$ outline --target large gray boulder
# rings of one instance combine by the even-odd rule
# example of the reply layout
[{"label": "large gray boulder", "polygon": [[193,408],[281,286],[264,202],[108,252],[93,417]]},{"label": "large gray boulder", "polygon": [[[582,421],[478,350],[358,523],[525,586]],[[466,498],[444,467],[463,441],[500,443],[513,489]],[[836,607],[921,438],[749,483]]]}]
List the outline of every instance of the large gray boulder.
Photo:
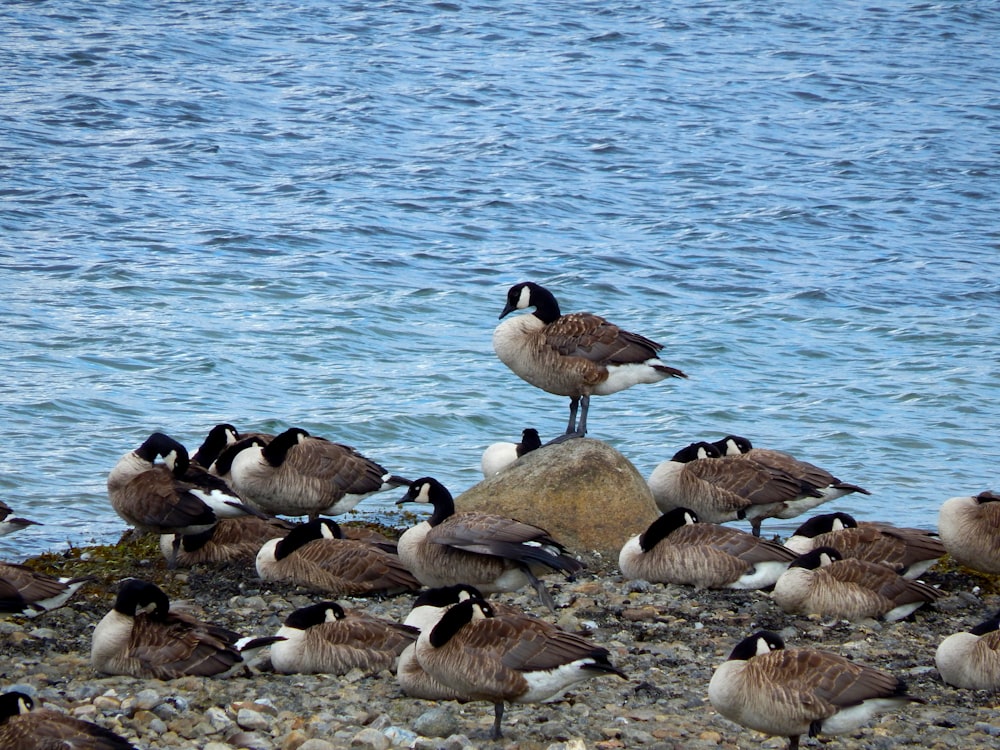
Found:
[{"label": "large gray boulder", "polygon": [[596,552],[616,560],[621,547],[628,538],[645,530],[660,514],[645,480],[629,460],[612,447],[598,440],[581,438],[543,447],[527,454],[495,475],[470,488],[455,499],[456,511],[476,510],[507,516],[545,528],[571,552]]}]

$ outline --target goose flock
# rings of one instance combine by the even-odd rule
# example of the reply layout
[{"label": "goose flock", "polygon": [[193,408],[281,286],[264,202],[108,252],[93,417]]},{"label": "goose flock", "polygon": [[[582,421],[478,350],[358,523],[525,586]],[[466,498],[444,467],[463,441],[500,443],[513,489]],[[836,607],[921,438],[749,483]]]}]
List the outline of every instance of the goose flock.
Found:
[{"label": "goose flock", "polygon": [[[237,562],[251,567],[262,580],[283,582],[308,593],[314,603],[286,613],[276,633],[246,636],[176,606],[155,583],[132,577],[121,582],[110,610],[93,628],[91,655],[93,672],[156,679],[223,676],[251,668],[251,654],[264,654],[271,670],[282,674],[392,671],[404,696],[433,700],[484,701],[494,705],[493,739],[502,737],[505,704],[558,701],[581,681],[596,677],[630,678],[600,643],[547,621],[559,607],[542,579],[554,574],[570,577],[584,569],[578,554],[538,526],[499,514],[457,511],[451,491],[432,476],[406,480],[353,448],[295,427],[273,435],[219,423],[194,452],[160,431],[123,455],[106,476],[109,505],[136,534],[156,534],[167,569]],[[761,537],[767,518],[796,518],[849,493],[869,492],[789,453],[754,447],[746,437],[729,435],[715,441],[695,440],[655,467],[647,481],[660,515],[644,532],[623,541],[617,563],[622,579],[655,585],[764,591],[785,613],[843,620],[902,620],[948,593],[918,579],[946,553],[968,569],[1000,573],[1000,493],[984,492],[943,502],[936,533],[832,512],[807,517],[785,543]],[[879,713],[922,701],[896,676],[827,650],[786,646],[780,634],[761,629],[735,644],[706,687],[709,701],[719,714],[746,728],[785,738],[794,750],[802,735],[853,733]],[[510,287],[492,340],[498,358],[526,383],[571,400],[567,430],[548,444],[586,436],[590,397],[687,375],[659,359],[664,346],[588,312],[563,315],[553,293],[527,281]],[[35,705],[31,696],[12,690],[0,696],[0,749],[19,750],[55,747],[107,749],[133,746],[95,724]],[[981,625],[941,641],[934,660],[943,681],[960,688],[1000,690],[1000,615],[985,613]],[[34,617],[65,604],[89,580],[46,576],[18,563],[0,563],[0,615]],[[403,492],[397,503],[427,504],[432,514],[394,538],[330,518],[350,511],[368,496],[394,489]],[[526,428],[519,443],[496,443],[486,448],[480,465],[485,478],[493,477],[530,453],[545,450],[536,429]],[[344,597],[413,597],[410,614],[396,623],[334,600]],[[503,594],[531,586],[544,612],[539,616],[504,602]],[[0,501],[0,534],[19,532],[34,525]],[[749,521],[751,532],[722,524]]]}]

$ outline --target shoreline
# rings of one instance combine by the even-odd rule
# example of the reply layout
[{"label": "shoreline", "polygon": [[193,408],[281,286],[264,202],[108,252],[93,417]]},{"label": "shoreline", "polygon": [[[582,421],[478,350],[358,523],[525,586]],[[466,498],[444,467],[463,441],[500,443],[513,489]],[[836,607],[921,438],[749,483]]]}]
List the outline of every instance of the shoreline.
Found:
[{"label": "shoreline", "polygon": [[[258,580],[252,566],[234,565],[168,571],[150,537],[130,546],[78,548],[74,553],[99,579],[84,586],[67,606],[33,619],[0,619],[3,690],[27,685],[43,704],[107,726],[143,748],[289,750],[327,750],[338,747],[458,748],[488,746],[563,750],[632,748],[784,748],[786,739],[766,737],[719,717],[707,702],[707,685],[713,671],[740,639],[761,627],[781,632],[789,646],[817,646],[897,674],[927,703],[884,715],[850,736],[820,738],[825,749],[886,748],[901,745],[938,749],[995,745],[1000,729],[995,724],[998,695],[944,686],[933,665],[933,651],[943,637],[976,624],[1000,607],[996,580],[940,563],[923,578],[949,594],[900,622],[826,622],[816,618],[784,615],[763,591],[704,590],[623,580],[614,562],[584,555],[588,568],[570,582],[551,575],[545,579],[560,609],[549,617],[530,590],[499,597],[569,629],[590,629],[588,638],[610,650],[612,661],[628,675],[628,681],[608,676],[581,683],[560,703],[507,706],[504,741],[488,740],[493,708],[487,703],[424,702],[403,695],[392,674],[280,675],[266,671],[228,679],[188,678],[166,681],[96,675],[89,665],[89,631],[114,603],[113,581],[130,574],[163,583],[172,600],[188,600],[200,617],[249,635],[272,635],[290,610],[321,599],[291,586]],[[413,597],[382,599],[340,598],[342,605],[402,621]],[[31,560],[33,567],[74,562],[73,559]],[[816,739],[803,738],[803,749],[821,746]]]}]

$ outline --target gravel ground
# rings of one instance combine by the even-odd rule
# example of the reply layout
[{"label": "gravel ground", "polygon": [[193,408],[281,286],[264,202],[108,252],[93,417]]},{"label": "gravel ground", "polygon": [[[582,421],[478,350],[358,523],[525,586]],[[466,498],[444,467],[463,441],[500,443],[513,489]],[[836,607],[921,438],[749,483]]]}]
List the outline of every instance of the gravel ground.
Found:
[{"label": "gravel ground", "polygon": [[[590,627],[592,639],[611,650],[613,661],[629,675],[627,682],[612,676],[583,682],[560,703],[509,706],[504,721],[505,738],[497,743],[488,740],[493,708],[487,703],[428,702],[403,696],[392,674],[276,675],[263,657],[255,673],[226,679],[192,678],[163,681],[97,675],[89,665],[90,632],[113,603],[113,592],[93,583],[84,587],[69,606],[33,619],[0,619],[0,690],[25,687],[45,705],[102,724],[145,748],[219,750],[234,747],[268,750],[328,750],[332,748],[456,748],[490,746],[555,750],[591,748],[782,748],[787,742],[742,728],[716,714],[705,697],[709,678],[737,641],[761,627],[779,631],[790,646],[818,646],[902,676],[927,705],[913,705],[844,737],[803,739],[803,748],[994,748],[1000,741],[997,694],[953,689],[942,684],[933,663],[934,649],[945,635],[973,626],[1000,607],[1000,595],[979,593],[980,579],[965,572],[929,572],[924,579],[951,594],[902,622],[831,622],[785,615],[763,592],[711,591],[624,581],[611,562],[591,557],[588,570],[569,583],[551,577],[548,584],[560,608],[555,617],[547,616],[530,591],[502,597],[571,629]],[[290,586],[258,581],[251,565],[166,572],[161,559],[135,560],[133,575],[167,581],[202,617],[249,635],[273,634],[290,610],[321,599]],[[376,615],[403,620],[412,601],[411,595],[384,600],[342,599],[344,606],[363,608]]]}]

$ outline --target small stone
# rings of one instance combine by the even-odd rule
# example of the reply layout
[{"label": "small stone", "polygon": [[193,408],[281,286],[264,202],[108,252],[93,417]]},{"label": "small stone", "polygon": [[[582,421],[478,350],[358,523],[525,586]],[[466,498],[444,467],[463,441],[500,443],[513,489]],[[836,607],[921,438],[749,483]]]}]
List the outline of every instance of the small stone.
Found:
[{"label": "small stone", "polygon": [[298,746],[297,750],[335,750],[335,745],[326,740],[318,738],[313,738],[305,741],[305,742]]},{"label": "small stone", "polygon": [[458,726],[456,718],[447,710],[442,708],[432,708],[420,715],[413,723],[413,729],[419,735],[426,737],[447,737],[455,732]]},{"label": "small stone", "polygon": [[387,750],[390,746],[390,741],[381,731],[366,726],[351,739],[351,747],[356,747],[365,748],[371,750]]},{"label": "small stone", "polygon": [[156,690],[150,689],[144,689],[135,694],[135,703],[136,709],[145,710],[151,710],[161,703],[162,700],[160,695]]},{"label": "small stone", "polygon": [[213,706],[206,710],[205,715],[206,720],[218,731],[229,731],[233,726],[233,721],[221,707]]},{"label": "small stone", "polygon": [[269,727],[269,719],[259,711],[248,708],[240,708],[236,717],[236,722],[242,729],[251,731],[258,730],[263,730]]}]

